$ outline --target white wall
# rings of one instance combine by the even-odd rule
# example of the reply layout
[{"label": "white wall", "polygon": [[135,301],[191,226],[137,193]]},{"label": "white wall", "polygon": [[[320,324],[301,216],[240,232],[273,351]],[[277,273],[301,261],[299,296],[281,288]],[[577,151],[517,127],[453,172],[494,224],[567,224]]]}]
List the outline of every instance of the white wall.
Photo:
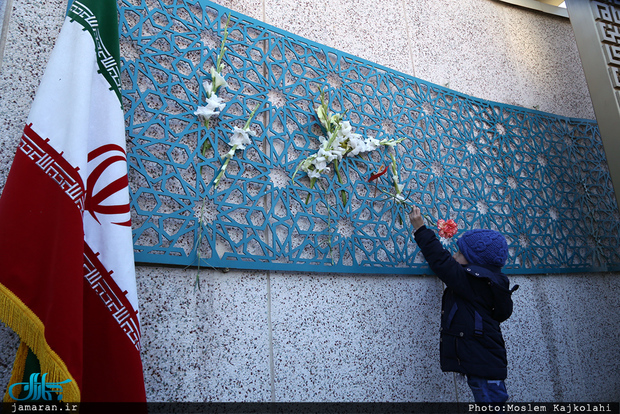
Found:
[{"label": "white wall", "polygon": [[[250,271],[222,272],[201,270],[202,291],[192,289],[196,270],[140,266],[138,276],[143,332],[143,358],[148,399],[152,401],[452,401],[471,401],[468,386],[438,368],[438,335],[441,282],[431,276],[380,276]],[[594,115],[569,20],[489,0],[433,1],[314,0],[306,3],[293,0],[222,0],[217,3],[310,39],[397,70],[477,97],[568,116],[593,119]],[[574,274],[513,276],[511,281],[522,286],[515,296],[515,315],[504,324],[510,363],[507,384],[513,401],[620,401],[620,274]],[[67,5],[63,1],[14,0],[0,79],[0,190],[4,184],[33,97]],[[18,339],[6,328],[0,330],[0,383],[6,385]]]}]

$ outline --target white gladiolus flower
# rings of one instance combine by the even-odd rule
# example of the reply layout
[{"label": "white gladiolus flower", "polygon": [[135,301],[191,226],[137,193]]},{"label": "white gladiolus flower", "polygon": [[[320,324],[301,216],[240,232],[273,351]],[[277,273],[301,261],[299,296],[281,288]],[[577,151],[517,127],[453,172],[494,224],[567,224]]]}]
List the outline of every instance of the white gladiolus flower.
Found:
[{"label": "white gladiolus flower", "polygon": [[322,147],[318,149],[317,156],[317,157],[321,157],[325,158],[328,162],[330,162],[337,158],[337,155],[331,150],[326,150]]},{"label": "white gladiolus flower", "polygon": [[333,157],[334,155],[335,157],[334,159],[338,161],[341,161],[343,156],[346,149],[341,147],[335,147],[331,152]]},{"label": "white gladiolus flower", "polygon": [[348,143],[350,150],[347,154],[347,156],[354,156],[358,155],[363,152],[368,152],[368,146],[366,142],[361,135],[357,134],[350,134],[349,138]]},{"label": "white gladiolus flower", "polygon": [[234,157],[236,150],[243,150],[252,143],[251,137],[257,137],[256,133],[250,129],[250,123],[259,107],[260,106],[256,106],[243,128],[233,127],[232,134],[229,141],[230,149],[224,158],[224,162],[219,172],[214,181],[214,186],[216,189],[223,176],[230,161]]},{"label": "white gladiolus flower", "polygon": [[205,90],[208,98],[215,96],[220,87],[228,87],[228,84],[220,72],[217,72],[215,68],[211,66],[210,74],[211,72],[211,81],[206,81],[208,80],[203,81],[203,87]]},{"label": "white gladiolus flower", "polygon": [[213,86],[212,82],[208,81],[203,81],[203,87],[206,92],[208,98],[211,98],[214,94],[213,90]]},{"label": "white gladiolus flower", "polygon": [[307,175],[312,179],[316,179],[320,178],[321,174],[321,172],[314,170],[309,170],[308,172],[307,170]]},{"label": "white gladiolus flower", "polygon": [[343,121],[341,124],[341,126],[340,133],[345,136],[351,134],[352,130],[352,126],[351,126],[349,121]]},{"label": "white gladiolus flower", "polygon": [[252,141],[251,142],[250,136],[255,137],[256,133],[249,129],[245,129],[234,126],[233,131],[233,135],[231,136],[229,144],[236,149],[245,149],[247,145],[250,145]]},{"label": "white gladiolus flower", "polygon": [[328,127],[328,119],[327,114],[324,107],[322,105],[316,107],[315,110],[320,121],[323,126],[327,129]]},{"label": "white gladiolus flower", "polygon": [[302,171],[308,172],[310,171],[310,167],[313,166],[313,160],[314,158],[309,157],[302,162],[299,167]]},{"label": "white gladiolus flower", "polygon": [[324,157],[316,157],[313,163],[315,168],[317,171],[322,172],[327,169],[327,159]]},{"label": "white gladiolus flower", "polygon": [[328,163],[336,159],[340,160],[342,157],[342,153],[344,150],[344,148],[339,148],[342,140],[336,136],[330,144],[330,140],[320,135],[319,140],[321,142],[321,146],[318,151],[316,155],[324,156],[328,159]]},{"label": "white gladiolus flower", "polygon": [[335,125],[339,124],[342,120],[342,115],[340,114],[335,114],[331,116],[330,121],[331,123]]},{"label": "white gladiolus flower", "polygon": [[212,110],[205,106],[198,106],[197,110],[194,113],[194,115],[201,117],[206,120],[207,120],[214,116],[218,115],[218,112]]},{"label": "white gladiolus flower", "polygon": [[216,95],[213,95],[213,96],[207,99],[207,107],[208,107],[220,110],[224,109],[225,105],[226,105],[222,98]]},{"label": "white gladiolus flower", "polygon": [[345,142],[346,141],[344,137],[338,134],[334,138],[331,147],[331,151],[333,155],[335,155],[337,160],[340,161],[344,155],[345,151],[347,150],[347,146]]},{"label": "white gladiolus flower", "polygon": [[227,82],[222,75],[221,72],[216,71],[215,67],[211,67],[210,71],[213,84],[212,90],[215,92],[221,87],[228,87],[228,83]]},{"label": "white gladiolus flower", "polygon": [[368,147],[367,152],[370,151],[372,151],[376,149],[380,146],[380,141],[374,138],[371,137],[366,140],[367,149]]},{"label": "white gladiolus flower", "polygon": [[224,109],[225,105],[226,105],[221,98],[216,95],[213,95],[207,99],[206,106],[199,106],[194,114],[203,118],[208,121],[210,118],[219,116],[220,111]]}]

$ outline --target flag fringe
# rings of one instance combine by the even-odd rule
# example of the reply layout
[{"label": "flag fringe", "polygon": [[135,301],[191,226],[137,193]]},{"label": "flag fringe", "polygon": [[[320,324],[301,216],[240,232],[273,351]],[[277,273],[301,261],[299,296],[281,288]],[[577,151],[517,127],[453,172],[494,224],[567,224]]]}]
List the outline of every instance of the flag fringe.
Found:
[{"label": "flag fringe", "polygon": [[[22,381],[24,369],[28,348],[36,355],[40,363],[42,373],[48,373],[49,382],[61,382],[67,379],[72,379],[69,383],[63,385],[63,401],[74,402],[80,402],[80,388],[60,357],[48,345],[44,335],[45,327],[41,320],[10,290],[0,283],[0,319],[18,335],[22,342],[16,356],[12,374],[9,384]],[[13,402],[14,400],[8,395],[8,387],[4,397],[4,402]]]}]

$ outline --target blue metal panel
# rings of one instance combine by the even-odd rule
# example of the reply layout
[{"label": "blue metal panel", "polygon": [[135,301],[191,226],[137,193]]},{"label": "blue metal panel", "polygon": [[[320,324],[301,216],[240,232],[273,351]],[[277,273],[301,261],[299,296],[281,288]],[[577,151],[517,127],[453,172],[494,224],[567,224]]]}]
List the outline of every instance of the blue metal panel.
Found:
[{"label": "blue metal panel", "polygon": [[[290,181],[300,161],[318,149],[318,137],[323,134],[313,109],[319,102],[319,89],[324,89],[334,112],[344,112],[358,134],[380,138],[408,137],[394,152],[406,194],[434,219],[456,219],[460,229],[493,228],[505,234],[511,247],[507,273],[545,273],[620,269],[619,238],[620,220],[596,122],[574,119],[477,99],[309,41],[207,1],[153,2],[123,0],[119,1],[123,82],[136,261],[144,263],[249,269],[397,274],[429,272],[415,244],[404,209],[380,191],[391,191],[387,174],[376,184],[367,182],[371,174],[390,162],[388,150],[348,159],[341,164],[343,184],[332,175],[311,190],[305,173]],[[229,85],[221,94],[227,103],[219,118],[206,129],[193,113],[207,99],[202,84],[215,62],[228,13],[231,13],[224,72]],[[233,126],[242,127],[255,105],[261,105],[250,127],[258,135],[247,149],[237,152],[218,188],[213,187]],[[342,189],[348,194],[345,203],[341,197]]]}]

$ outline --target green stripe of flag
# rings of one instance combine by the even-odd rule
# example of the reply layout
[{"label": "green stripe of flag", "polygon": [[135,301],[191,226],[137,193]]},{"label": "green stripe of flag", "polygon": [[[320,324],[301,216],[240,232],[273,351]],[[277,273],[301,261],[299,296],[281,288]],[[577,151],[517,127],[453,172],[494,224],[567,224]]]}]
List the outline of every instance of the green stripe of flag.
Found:
[{"label": "green stripe of flag", "polygon": [[73,0],[69,8],[67,15],[70,19],[79,23],[90,33],[94,40],[99,68],[99,72],[104,76],[110,85],[110,89],[116,93],[120,103],[121,102],[120,59],[119,34],[116,0]]}]

